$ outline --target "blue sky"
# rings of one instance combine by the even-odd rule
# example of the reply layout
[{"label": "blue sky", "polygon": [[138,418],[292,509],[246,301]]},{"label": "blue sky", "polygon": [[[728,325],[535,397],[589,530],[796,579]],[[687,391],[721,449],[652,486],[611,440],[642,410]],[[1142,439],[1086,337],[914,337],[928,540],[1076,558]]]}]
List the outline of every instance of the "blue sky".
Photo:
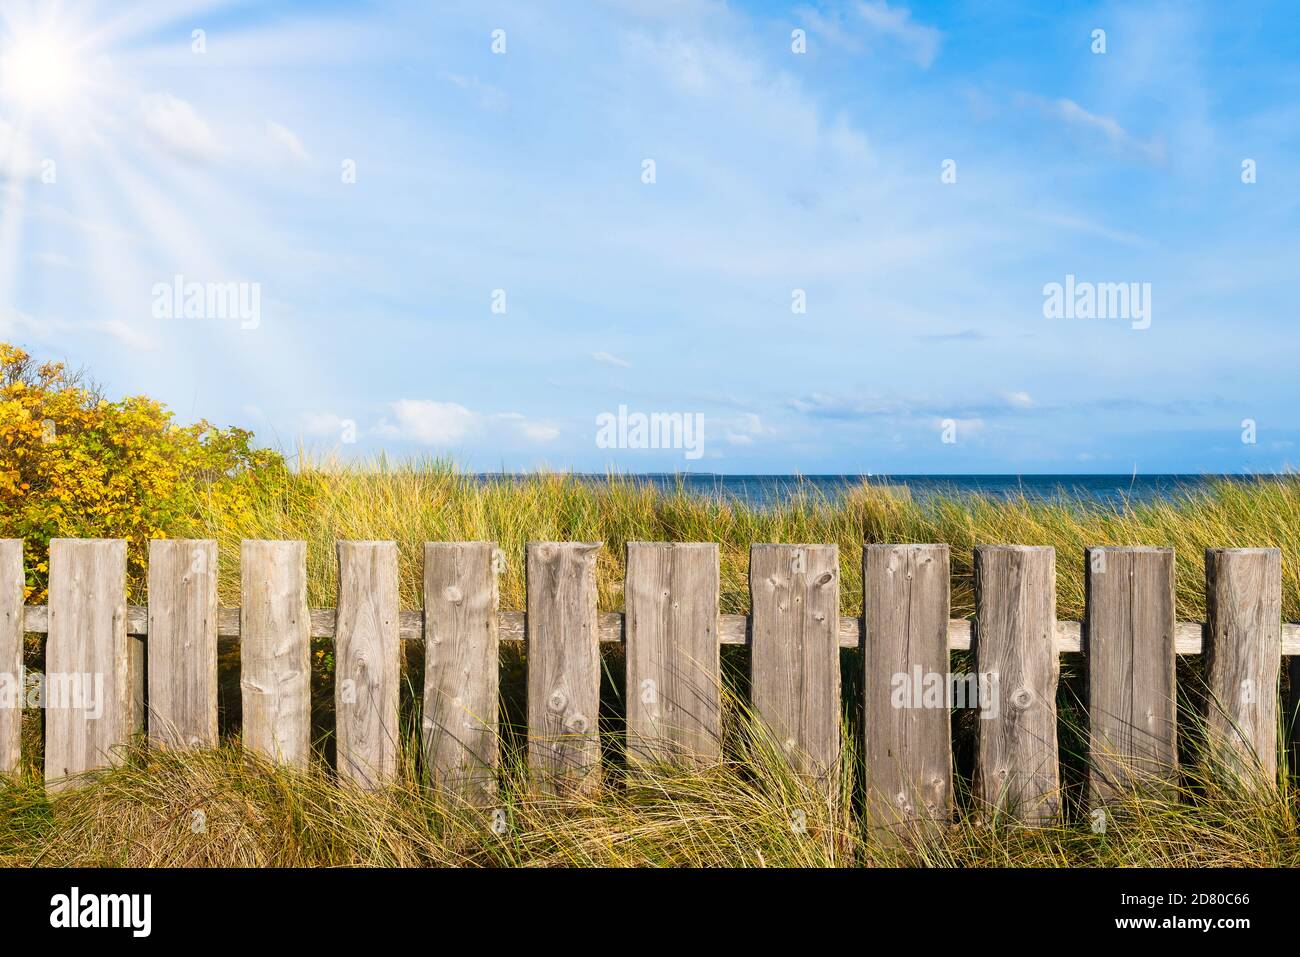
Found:
[{"label": "blue sky", "polygon": [[[252,428],[265,444],[350,456],[445,454],[472,468],[809,473],[1274,471],[1297,462],[1300,269],[1300,26],[1293,4],[760,2],[645,0],[407,3],[5,2],[0,22],[0,337],[91,371],[114,394],[144,393],[166,401],[181,417]],[[702,416],[703,455],[688,460],[681,449],[600,448],[596,419],[617,409]],[[1068,280],[1149,290],[1147,319],[1046,317],[1044,287]],[[241,314],[159,315],[159,287],[181,281],[258,290],[255,320]]]}]

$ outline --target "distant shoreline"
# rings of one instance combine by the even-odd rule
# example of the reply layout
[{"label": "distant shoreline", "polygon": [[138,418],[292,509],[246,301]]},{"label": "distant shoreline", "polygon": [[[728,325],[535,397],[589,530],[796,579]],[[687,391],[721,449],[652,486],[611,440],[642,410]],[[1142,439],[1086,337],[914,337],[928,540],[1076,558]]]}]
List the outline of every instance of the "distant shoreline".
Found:
[{"label": "distant shoreline", "polygon": [[[1288,478],[1286,474],[1259,475],[1197,474],[975,474],[741,475],[690,472],[674,473],[594,473],[570,472],[560,473],[583,482],[602,483],[612,480],[640,483],[671,491],[680,486],[687,492],[710,497],[731,498],[757,505],[772,504],[809,489],[834,498],[861,484],[899,488],[916,497],[982,495],[1000,499],[1025,498],[1040,500],[1064,499],[1102,504],[1150,502],[1208,490],[1216,482],[1228,481],[1244,483]],[[471,477],[484,482],[506,482],[527,480],[543,473],[478,472]]]}]

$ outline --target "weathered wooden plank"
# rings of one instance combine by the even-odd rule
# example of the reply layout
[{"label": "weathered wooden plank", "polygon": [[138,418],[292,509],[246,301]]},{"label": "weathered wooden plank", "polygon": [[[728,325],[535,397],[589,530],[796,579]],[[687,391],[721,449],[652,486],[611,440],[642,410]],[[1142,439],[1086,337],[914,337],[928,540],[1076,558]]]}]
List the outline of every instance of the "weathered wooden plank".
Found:
[{"label": "weathered wooden plank", "polygon": [[150,541],[148,577],[148,609],[149,739],[154,745],[176,747],[215,747],[218,736],[217,679],[217,542],[210,540],[154,540]]},{"label": "weathered wooden plank", "polygon": [[817,778],[828,794],[833,793],[838,783],[840,752],[840,682],[838,634],[839,604],[838,550],[836,545],[753,544],[750,553],[750,586],[752,613],[751,695],[754,709],[799,772]]},{"label": "weathered wooden plank", "polygon": [[288,766],[306,767],[310,754],[310,620],[307,603],[306,542],[243,540],[241,548],[241,676],[244,747]]},{"label": "weathered wooden plank", "polygon": [[1208,626],[1205,633],[1206,731],[1210,750],[1224,763],[1270,782],[1275,781],[1277,769],[1278,686],[1281,662],[1281,551],[1274,548],[1207,549],[1205,561]]},{"label": "weathered wooden plank", "polygon": [[338,565],[338,589],[335,652],[336,767],[340,779],[364,788],[379,788],[390,784],[397,779],[399,734],[398,723],[400,670],[398,555],[395,541],[337,541],[336,546]]},{"label": "weathered wooden plank", "polygon": [[950,578],[948,545],[867,545],[863,552],[864,606],[863,632],[866,807],[868,825],[902,837],[927,832],[948,822],[952,812],[952,754],[950,708],[954,703],[948,645]]},{"label": "weathered wooden plank", "polygon": [[21,728],[25,696],[23,654],[23,613],[24,591],[23,540],[19,539],[0,539],[0,774],[11,774],[18,770],[21,754]]},{"label": "weathered wooden plank", "polygon": [[1085,549],[1086,616],[1084,629],[1088,677],[1090,752],[1089,778],[1091,803],[1101,805],[1136,786],[1171,782],[1176,775],[1177,757],[1175,664],[1175,559],[1171,548],[1107,547]]},{"label": "weathered wooden plank", "polygon": [[598,733],[600,671],[598,650],[596,562],[600,543],[528,543],[526,550],[528,709],[529,764],[541,791],[572,793],[588,791],[599,785],[600,747]]},{"label": "weathered wooden plank", "polygon": [[119,763],[131,733],[131,662],[125,623],[126,542],[122,540],[89,540],[55,539],[50,542],[49,619],[44,695],[45,717],[45,780],[53,791],[72,785],[72,776]]},{"label": "weathered wooden plank", "polygon": [[1055,640],[1055,552],[1051,547],[987,545],[975,548],[976,625],[973,640],[977,673],[997,691],[979,720],[977,756],[977,794],[989,809],[1010,815],[1024,824],[1045,824],[1056,817],[1060,808],[1056,708],[1059,664]]},{"label": "weathered wooden plank", "polygon": [[718,627],[720,586],[718,545],[710,543],[629,542],[627,546],[625,593],[626,615],[626,657],[627,749],[631,761],[697,763],[715,762],[719,754],[721,730],[721,694]]},{"label": "weathered wooden plank", "polygon": [[422,731],[426,767],[433,785],[457,794],[473,804],[489,804],[496,796],[499,759],[499,700],[498,581],[502,563],[494,542],[444,543],[426,543],[424,556],[425,674]]}]

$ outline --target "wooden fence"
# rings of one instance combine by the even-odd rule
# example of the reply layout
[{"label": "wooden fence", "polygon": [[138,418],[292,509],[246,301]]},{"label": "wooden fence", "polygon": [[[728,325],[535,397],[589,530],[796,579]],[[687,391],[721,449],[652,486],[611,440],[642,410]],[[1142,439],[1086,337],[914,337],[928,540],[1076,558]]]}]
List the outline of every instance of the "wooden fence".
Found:
[{"label": "wooden fence", "polygon": [[[212,745],[217,739],[217,636],[240,639],[243,745],[288,765],[304,765],[310,757],[310,640],[334,639],[337,774],[364,787],[380,786],[397,773],[399,671],[402,642],[423,642],[425,663],[421,726],[426,766],[434,784],[486,805],[494,800],[498,762],[498,654],[500,641],[526,640],[528,760],[539,788],[560,793],[590,789],[599,780],[599,642],[623,642],[626,651],[627,753],[630,761],[708,762],[718,757],[721,720],[720,643],[751,646],[751,707],[798,770],[826,781],[833,779],[841,754],[840,648],[861,647],[867,814],[894,827],[948,819],[953,807],[952,757],[950,650],[971,649],[980,686],[975,785],[977,798],[1029,824],[1049,820],[1060,810],[1056,701],[1060,651],[1086,653],[1092,802],[1102,802],[1137,776],[1171,777],[1177,766],[1175,655],[1204,653],[1209,742],[1224,755],[1273,775],[1277,768],[1279,671],[1283,654],[1300,654],[1300,626],[1281,623],[1280,552],[1276,549],[1217,549],[1206,553],[1207,623],[1175,621],[1173,550],[1162,548],[1093,548],[1085,551],[1086,613],[1083,623],[1056,620],[1054,549],[990,544],[975,548],[975,616],[950,620],[947,545],[867,545],[863,552],[863,616],[841,617],[837,546],[754,544],[750,554],[751,615],[719,615],[719,554],[715,544],[629,543],[624,614],[597,613],[596,543],[533,543],[526,546],[526,613],[498,610],[497,578],[504,560],[493,542],[425,544],[422,612],[399,609],[397,548],[393,542],[338,542],[337,609],[308,609],[305,542],[244,541],[241,551],[241,606],[217,606],[217,549],[213,541],[160,540],[150,543],[147,608],[126,605],[124,541],[59,539],[50,544],[48,606],[24,606],[22,542],[0,540],[0,688],[22,688],[23,633],[46,633],[44,773],[50,788],[119,759],[122,744],[147,725],[148,740],[164,748]],[[19,760],[21,695],[0,700],[0,772],[13,770]]]}]

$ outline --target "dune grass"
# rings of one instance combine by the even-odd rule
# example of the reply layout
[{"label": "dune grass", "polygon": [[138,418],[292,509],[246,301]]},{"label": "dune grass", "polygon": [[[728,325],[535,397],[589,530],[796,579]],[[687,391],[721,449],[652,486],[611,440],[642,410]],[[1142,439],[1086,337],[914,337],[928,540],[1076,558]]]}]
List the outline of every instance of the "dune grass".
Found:
[{"label": "dune grass", "polygon": [[[1284,770],[1278,783],[1243,780],[1197,754],[1194,709],[1180,712],[1180,779],[1172,786],[1134,789],[1110,808],[1101,834],[1082,799],[1087,770],[1080,656],[1064,654],[1058,703],[1065,817],[1048,828],[1026,828],[975,813],[969,794],[975,721],[973,714],[959,711],[953,722],[959,812],[954,823],[921,840],[900,843],[865,829],[861,815],[860,716],[852,703],[860,693],[860,654],[842,651],[846,758],[828,793],[793,775],[744,709],[747,648],[723,648],[727,698],[723,761],[705,770],[650,768],[630,776],[619,757],[623,707],[621,648],[603,648],[602,737],[607,759],[600,788],[588,796],[544,797],[529,790],[521,763],[524,702],[523,649],[502,648],[503,770],[501,792],[493,809],[467,807],[424,786],[416,741],[407,727],[400,783],[377,793],[338,785],[331,770],[331,661],[328,641],[315,648],[316,761],[303,772],[272,767],[238,750],[238,668],[233,647],[223,649],[221,703],[223,746],[182,755],[132,748],[121,765],[72,791],[48,797],[39,778],[40,715],[25,718],[24,770],[0,786],[0,865],[890,866],[1293,866],[1300,863],[1300,792]],[[598,594],[602,610],[622,609],[623,544],[633,539],[719,542],[724,613],[748,612],[748,546],[753,542],[835,542],[841,547],[843,613],[861,610],[860,548],[863,542],[946,542],[952,547],[953,615],[972,613],[972,547],[979,542],[1054,545],[1058,551],[1058,614],[1065,619],[1083,614],[1083,547],[1102,544],[1170,545],[1178,551],[1178,618],[1203,618],[1203,550],[1215,546],[1275,546],[1283,549],[1283,617],[1300,619],[1300,483],[1290,477],[1223,484],[1171,501],[1117,507],[970,496],[919,499],[864,484],[832,499],[805,485],[781,504],[767,508],[667,492],[625,478],[594,482],[553,474],[484,484],[441,462],[341,466],[307,462],[286,483],[236,515],[204,501],[172,532],[218,539],[222,604],[238,604],[238,557],[241,538],[303,539],[308,542],[309,602],[320,608],[335,604],[335,539],[387,539],[399,542],[402,606],[417,609],[424,540],[495,540],[508,556],[501,584],[502,608],[524,608],[523,543],[546,539],[602,541]],[[402,715],[409,726],[421,681],[417,655],[406,661]],[[1196,684],[1198,661],[1179,659],[1180,689]],[[32,644],[29,667],[40,668],[39,648]]]},{"label": "dune grass", "polygon": [[1300,864],[1300,794],[1285,774],[1277,787],[1198,758],[1188,763],[1174,786],[1134,786],[1107,807],[1103,827],[1092,813],[1028,828],[975,810],[964,778],[958,781],[959,814],[953,824],[897,835],[867,828],[854,802],[855,758],[851,743],[840,776],[826,789],[792,773],[779,751],[734,699],[728,699],[723,761],[705,769],[684,770],[666,766],[605,770],[599,789],[585,796],[542,796],[528,787],[519,750],[507,748],[500,792],[491,807],[473,807],[424,785],[415,748],[405,748],[400,780],[390,788],[367,792],[339,782],[322,761],[303,771],[276,767],[231,745],[181,754],[131,748],[120,766],[52,798],[32,770],[0,787],[0,866],[410,866],[533,867],[576,866],[826,867],[1293,866]]},{"label": "dune grass", "polygon": [[251,509],[230,513],[215,502],[196,502],[193,519],[177,525],[176,533],[216,538],[221,550],[221,601],[237,605],[239,541],[244,538],[301,539],[308,542],[309,602],[316,608],[335,604],[335,540],[395,540],[399,544],[402,607],[419,608],[423,542],[492,540],[503,548],[509,564],[500,582],[502,608],[524,608],[523,553],[528,540],[603,541],[598,567],[600,609],[621,610],[625,542],[640,540],[717,542],[720,547],[722,613],[748,612],[748,548],[754,542],[835,543],[840,547],[842,613],[857,614],[861,608],[861,548],[864,543],[947,543],[951,549],[954,616],[973,613],[973,546],[1000,543],[1055,546],[1058,557],[1058,614],[1077,619],[1083,612],[1083,548],[1093,545],[1169,545],[1177,551],[1178,618],[1193,621],[1204,617],[1204,549],[1211,547],[1280,547],[1283,552],[1283,617],[1300,621],[1300,479],[1289,475],[1244,483],[1226,481],[1170,500],[1110,507],[1067,498],[1049,501],[1022,497],[1006,500],[977,495],[917,498],[865,483],[832,498],[810,484],[799,484],[782,503],[768,507],[696,496],[682,489],[666,492],[637,479],[614,476],[596,482],[554,472],[486,484],[442,461],[372,462],[350,466],[305,458],[285,486],[260,496]]}]

